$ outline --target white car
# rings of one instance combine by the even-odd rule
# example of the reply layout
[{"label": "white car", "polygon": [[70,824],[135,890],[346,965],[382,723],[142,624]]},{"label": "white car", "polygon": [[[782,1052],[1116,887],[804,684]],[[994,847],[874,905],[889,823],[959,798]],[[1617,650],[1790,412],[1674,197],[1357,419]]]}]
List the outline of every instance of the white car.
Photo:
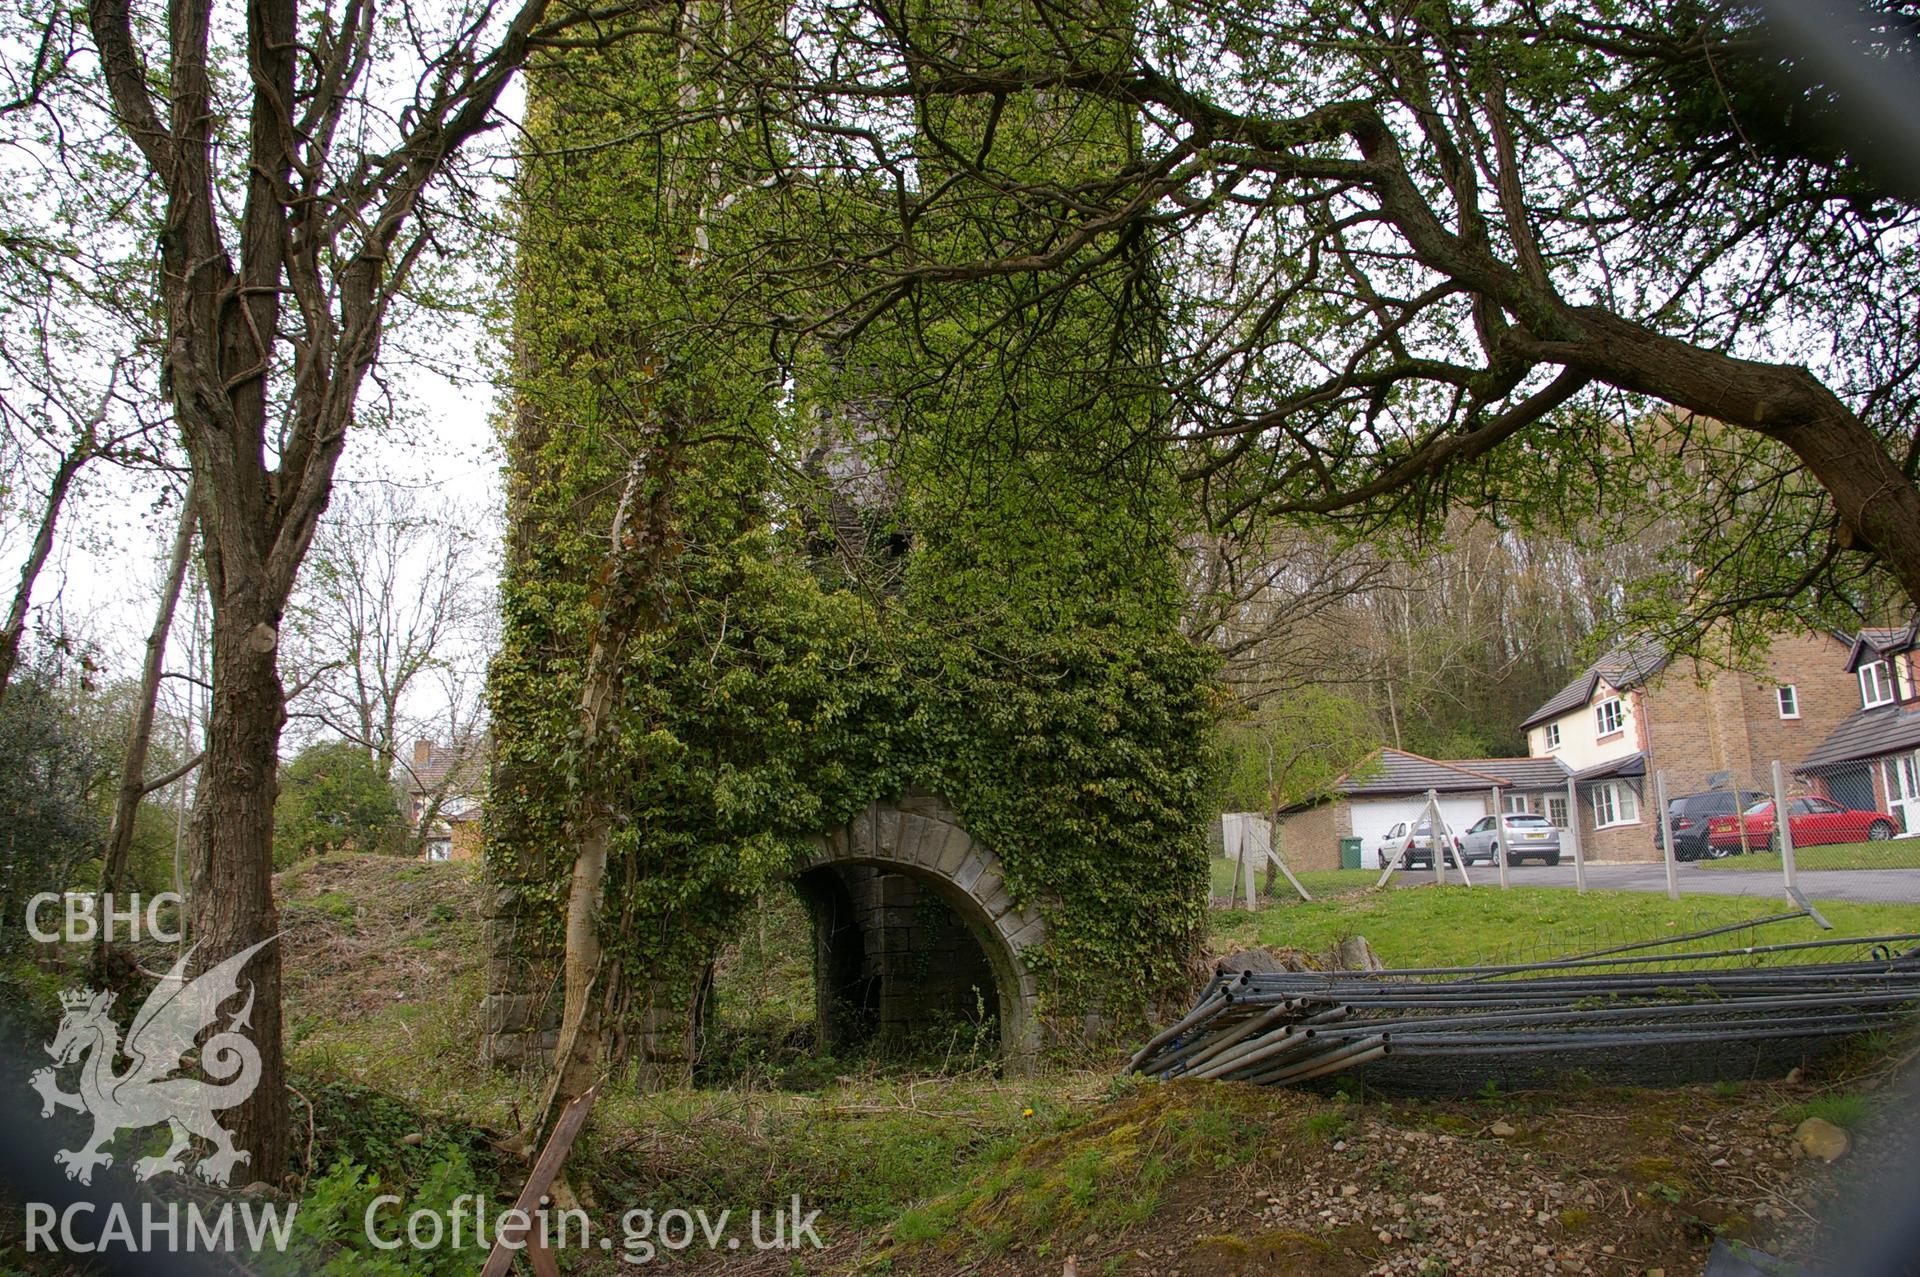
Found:
[{"label": "white car", "polygon": [[1366,848],[1367,856],[1363,863],[1375,868],[1383,867],[1405,843],[1408,825],[1403,820],[1370,841]]},{"label": "white car", "polygon": [[[1422,819],[1416,822],[1400,822],[1393,826],[1377,844],[1378,863],[1381,867],[1403,853],[1401,868],[1433,868],[1430,821]],[[1461,845],[1460,836],[1453,835],[1446,856],[1447,864],[1457,864],[1457,854]]]}]

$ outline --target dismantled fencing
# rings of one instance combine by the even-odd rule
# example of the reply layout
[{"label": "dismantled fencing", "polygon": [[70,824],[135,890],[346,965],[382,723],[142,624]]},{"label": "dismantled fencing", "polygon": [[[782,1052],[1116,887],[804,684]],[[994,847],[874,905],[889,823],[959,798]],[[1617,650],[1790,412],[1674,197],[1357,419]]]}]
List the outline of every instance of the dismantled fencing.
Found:
[{"label": "dismantled fencing", "polygon": [[1920,933],[1762,945],[1727,945],[1726,935],[1758,924],[1746,923],[1539,963],[1438,969],[1215,974],[1189,1014],[1147,1043],[1130,1061],[1128,1069],[1155,1076],[1290,1085],[1362,1068],[1370,1081],[1403,1090],[1465,1094],[1485,1084],[1524,1085],[1576,1073],[1618,1081],[1673,1081],[1744,1076],[1786,1065],[1844,1036],[1891,1026],[1920,1005]]}]

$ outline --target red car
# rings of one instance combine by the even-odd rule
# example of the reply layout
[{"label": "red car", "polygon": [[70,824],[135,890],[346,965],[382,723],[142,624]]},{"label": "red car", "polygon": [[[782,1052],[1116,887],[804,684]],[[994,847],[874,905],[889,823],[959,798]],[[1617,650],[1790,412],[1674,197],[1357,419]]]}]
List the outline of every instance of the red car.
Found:
[{"label": "red car", "polygon": [[[1897,831],[1892,818],[1880,811],[1848,809],[1822,797],[1798,797],[1789,799],[1791,834],[1796,847],[1887,840]],[[1778,850],[1773,800],[1764,800],[1749,806],[1741,816],[1716,816],[1709,820],[1708,842],[1716,853],[1739,853],[1743,844],[1741,826],[1745,825],[1745,846],[1752,851]]]}]

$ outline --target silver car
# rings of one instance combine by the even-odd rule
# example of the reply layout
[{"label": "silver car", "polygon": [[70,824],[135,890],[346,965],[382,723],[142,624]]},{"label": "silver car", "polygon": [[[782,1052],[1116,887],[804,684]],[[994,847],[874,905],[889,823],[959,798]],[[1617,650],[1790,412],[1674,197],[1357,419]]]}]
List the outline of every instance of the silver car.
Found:
[{"label": "silver car", "polygon": [[1548,865],[1556,865],[1560,857],[1559,829],[1542,815],[1523,812],[1508,812],[1499,817],[1488,815],[1468,828],[1463,840],[1463,855],[1468,863],[1483,861],[1490,864],[1494,862],[1496,818],[1505,822],[1501,835],[1506,845],[1508,865],[1513,865],[1529,859],[1537,859]]}]

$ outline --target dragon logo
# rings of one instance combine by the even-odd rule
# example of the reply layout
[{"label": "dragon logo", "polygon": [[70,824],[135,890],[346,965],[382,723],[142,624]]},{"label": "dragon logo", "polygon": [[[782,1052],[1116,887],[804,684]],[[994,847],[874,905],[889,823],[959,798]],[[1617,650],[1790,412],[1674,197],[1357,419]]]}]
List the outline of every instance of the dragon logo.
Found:
[{"label": "dragon logo", "polygon": [[[201,1068],[213,1081],[174,1075],[204,1030],[215,1024],[221,1005],[239,993],[239,974],[271,936],[188,981],[185,971],[194,950],[189,949],[163,977],[136,1014],[123,1046],[109,1013],[114,995],[74,989],[62,994],[64,1014],[48,1050],[56,1062],[33,1073],[29,1083],[41,1094],[43,1118],[64,1106],[93,1116],[93,1134],[83,1147],[54,1154],[70,1178],[89,1185],[95,1166],[111,1167],[112,1155],[103,1149],[120,1131],[169,1124],[172,1142],[163,1154],[139,1159],[133,1166],[138,1179],[184,1168],[183,1156],[193,1135],[213,1143],[215,1151],[197,1161],[196,1172],[210,1182],[226,1186],[236,1164],[250,1160],[212,1115],[245,1101],[258,1086],[262,1070],[258,1048],[241,1030],[248,1028],[254,993],[249,981],[244,1004],[223,1029],[198,1048]],[[56,1070],[80,1062],[78,1093],[59,1091]],[[124,1072],[113,1071],[123,1051],[131,1062]]]}]

